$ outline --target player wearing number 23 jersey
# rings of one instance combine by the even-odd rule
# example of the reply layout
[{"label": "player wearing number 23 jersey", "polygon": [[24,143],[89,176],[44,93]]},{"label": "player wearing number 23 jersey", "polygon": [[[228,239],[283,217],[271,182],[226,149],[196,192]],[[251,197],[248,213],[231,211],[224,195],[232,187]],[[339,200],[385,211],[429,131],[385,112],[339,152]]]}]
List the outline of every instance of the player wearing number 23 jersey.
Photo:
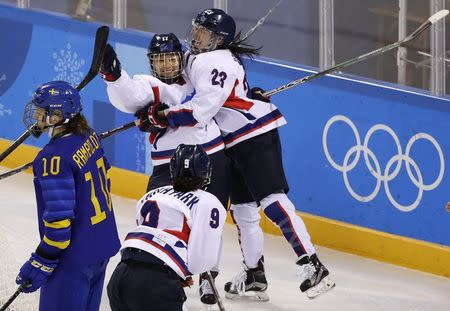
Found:
[{"label": "player wearing number 23 jersey", "polygon": [[23,292],[32,292],[41,288],[39,309],[47,311],[58,310],[98,310],[104,281],[106,266],[110,257],[114,256],[120,248],[110,193],[109,165],[97,134],[90,129],[85,118],[81,113],[81,100],[77,90],[64,81],[52,81],[37,88],[32,101],[26,106],[24,118],[27,128],[47,131],[52,140],[40,151],[33,164],[34,183],[38,213],[39,232],[41,240],[36,250],[22,267],[15,282],[23,286]]}]

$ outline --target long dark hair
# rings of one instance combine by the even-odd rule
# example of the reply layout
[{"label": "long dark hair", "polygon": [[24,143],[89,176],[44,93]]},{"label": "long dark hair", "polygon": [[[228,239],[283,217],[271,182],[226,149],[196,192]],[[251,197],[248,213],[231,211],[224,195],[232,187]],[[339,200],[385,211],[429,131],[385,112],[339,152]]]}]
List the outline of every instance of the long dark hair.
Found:
[{"label": "long dark hair", "polygon": [[197,178],[183,177],[178,177],[174,179],[172,183],[173,187],[174,190],[180,192],[187,192],[194,191],[201,188],[202,182],[201,180]]},{"label": "long dark hair", "polygon": [[78,135],[83,135],[92,132],[92,130],[89,125],[88,122],[84,116],[80,113],[75,116],[69,120],[69,122],[65,125],[66,129],[67,132],[72,133]]},{"label": "long dark hair", "polygon": [[240,30],[233,40],[227,47],[239,60],[242,64],[241,56],[246,56],[252,59],[256,56],[260,54],[259,53],[262,48],[262,46],[258,47],[255,47],[246,42],[248,38],[242,38],[242,34]]}]

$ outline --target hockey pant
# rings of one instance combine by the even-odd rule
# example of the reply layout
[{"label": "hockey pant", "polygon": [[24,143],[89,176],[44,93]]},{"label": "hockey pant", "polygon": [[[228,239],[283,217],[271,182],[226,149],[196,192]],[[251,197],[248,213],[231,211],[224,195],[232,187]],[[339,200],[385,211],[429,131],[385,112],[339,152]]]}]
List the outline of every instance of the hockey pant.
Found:
[{"label": "hockey pant", "polygon": [[[310,255],[316,252],[302,219],[296,214],[294,206],[285,193],[276,193],[268,196],[261,200],[260,205],[266,215],[273,223],[279,227],[284,237],[289,243],[298,257],[306,254]],[[263,254],[263,233],[259,224],[260,220],[259,208],[255,202],[241,204],[231,205],[231,212],[238,229],[238,236],[245,263],[248,268],[253,268],[257,267],[258,260]]]},{"label": "hockey pant", "polygon": [[105,260],[97,264],[82,266],[74,266],[62,264],[58,267],[50,278],[42,287],[40,291],[39,311],[43,311],[77,311],[81,310],[92,311],[98,311],[100,306],[106,267],[109,260]]}]

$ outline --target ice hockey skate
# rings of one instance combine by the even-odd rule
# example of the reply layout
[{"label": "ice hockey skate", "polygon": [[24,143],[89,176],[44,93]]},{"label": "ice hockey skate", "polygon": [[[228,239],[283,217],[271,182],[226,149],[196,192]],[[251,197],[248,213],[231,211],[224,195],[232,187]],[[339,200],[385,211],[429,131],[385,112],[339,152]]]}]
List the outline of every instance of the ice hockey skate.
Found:
[{"label": "ice hockey skate", "polygon": [[[213,305],[217,303],[217,299],[216,298],[209,282],[207,278],[206,273],[202,273],[200,276],[199,284],[200,283],[199,289],[200,299],[203,304],[208,305]],[[214,279],[217,277],[218,273],[219,272],[213,271],[211,271],[211,274]]]},{"label": "ice hockey skate", "polygon": [[308,298],[312,299],[326,292],[333,288],[335,284],[329,277],[329,272],[327,268],[319,261],[316,254],[314,254],[309,257],[306,255],[302,256],[296,263],[299,267],[298,266],[297,276],[301,282],[300,289],[303,292],[305,292]]},{"label": "ice hockey skate", "polygon": [[235,276],[233,278],[231,281],[226,283],[224,288],[226,293],[225,297],[229,299],[239,299],[237,298],[249,299],[257,301],[268,301],[269,297],[266,292],[268,286],[267,281],[265,276],[264,265],[264,259],[265,258],[261,257],[256,268],[252,268],[250,269],[244,265],[244,270]]}]

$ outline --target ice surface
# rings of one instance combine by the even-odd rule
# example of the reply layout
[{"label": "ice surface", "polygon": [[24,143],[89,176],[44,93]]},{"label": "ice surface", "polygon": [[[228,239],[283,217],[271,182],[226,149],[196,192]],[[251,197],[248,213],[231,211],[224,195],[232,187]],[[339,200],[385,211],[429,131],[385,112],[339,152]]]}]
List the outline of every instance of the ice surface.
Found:
[{"label": "ice surface", "polygon": [[[221,264],[221,272],[217,280],[218,289],[224,301],[226,310],[400,310],[450,310],[450,279],[379,262],[317,246],[320,259],[329,269],[337,287],[313,300],[309,300],[298,288],[299,284],[295,276],[295,255],[283,238],[269,235],[265,236],[265,251],[266,273],[269,284],[268,293],[270,297],[270,302],[230,301],[224,298],[223,284],[241,269],[241,257],[236,230],[232,225],[226,225],[224,233],[224,241]],[[12,259],[17,264],[10,269],[18,269],[37,245],[38,239],[34,193],[31,175],[23,173],[0,181],[0,212],[0,243],[7,243],[9,250],[1,249],[0,257]],[[121,239],[134,225],[135,201],[114,196],[114,209]],[[198,280],[196,277],[194,286],[186,291],[188,298],[186,305],[189,310],[203,310],[198,297]],[[107,280],[120,259],[116,256],[110,262],[107,273]],[[109,310],[108,302],[105,289],[100,310]],[[9,275],[14,278],[17,271],[8,271]],[[12,287],[14,290],[14,279],[12,279]],[[24,310],[30,310],[27,306]],[[216,306],[213,310],[219,310]]]}]

